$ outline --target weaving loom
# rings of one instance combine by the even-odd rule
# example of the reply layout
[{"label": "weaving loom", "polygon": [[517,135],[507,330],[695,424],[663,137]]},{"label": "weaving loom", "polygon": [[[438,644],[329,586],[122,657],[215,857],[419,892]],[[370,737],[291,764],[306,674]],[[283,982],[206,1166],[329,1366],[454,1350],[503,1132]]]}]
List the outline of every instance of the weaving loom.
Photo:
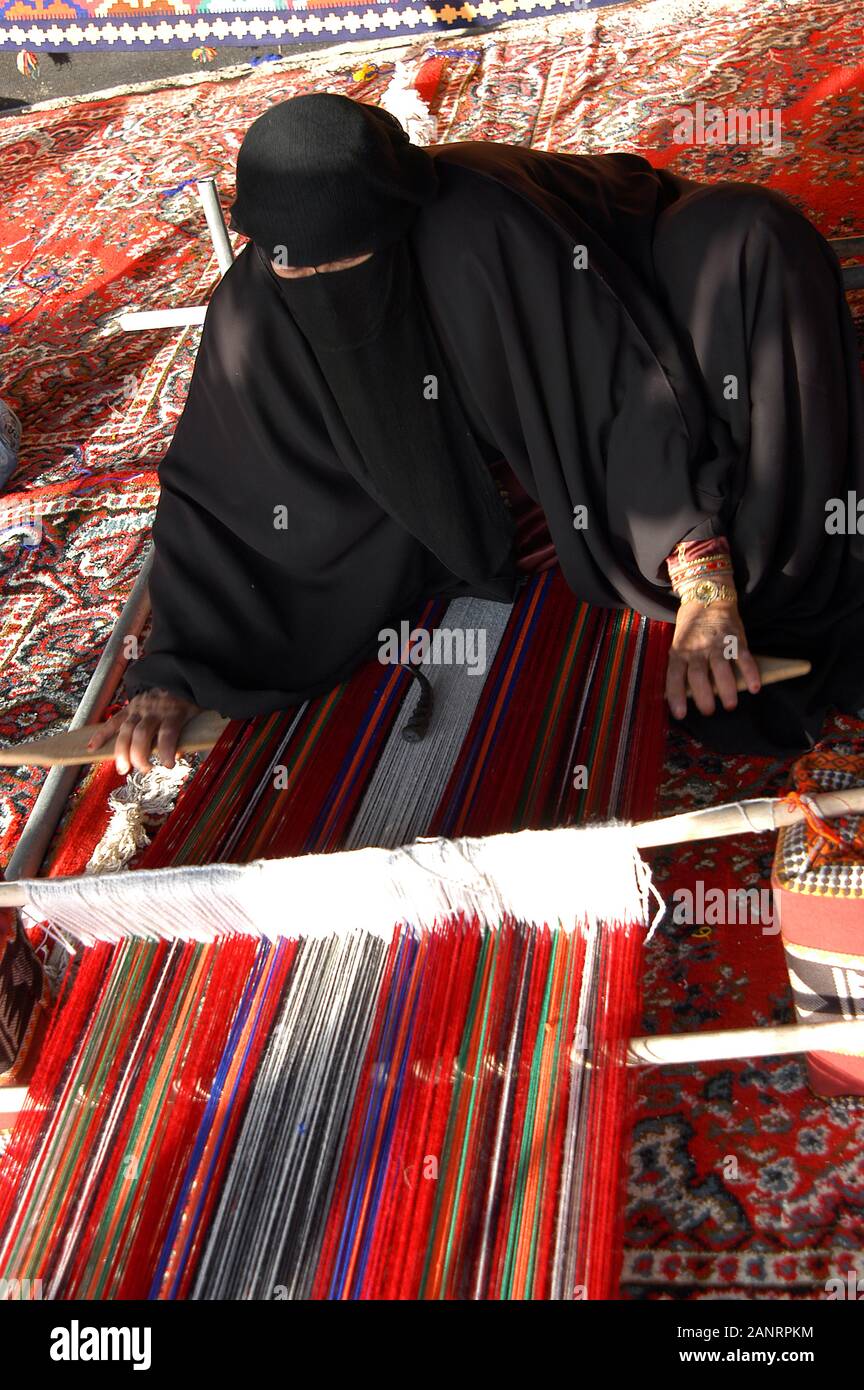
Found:
[{"label": "weaving loom", "polygon": [[[95,944],[77,955],[0,1177],[0,1270],[9,1278],[40,1277],[51,1297],[605,1297],[613,1292],[626,1083],[623,1049],[637,1019],[641,906],[630,873],[619,921],[602,926],[589,913],[541,927],[505,911],[393,929],[393,916],[375,931],[355,932],[350,909],[342,931],[303,930],[314,906],[280,902],[296,939]],[[412,746],[400,737],[413,702],[404,672],[370,664],[345,686],[290,713],[228,728],[140,864],[145,869],[400,844],[421,833],[451,836],[555,825],[613,813],[631,818],[651,810],[662,750],[665,630],[629,613],[602,613],[576,604],[556,571],[529,582],[512,609],[465,600],[428,606],[422,623],[486,627],[490,666],[483,682],[447,665],[429,668],[436,710],[428,738]]]},{"label": "weaving loom", "polygon": [[[597,613],[575,604],[554,572],[531,581],[510,613],[461,599],[442,618],[485,625],[495,656],[482,689],[447,667],[430,668],[437,716],[427,742],[408,744],[400,737],[411,710],[404,672],[369,666],[333,694],[256,725],[230,726],[135,873],[2,885],[0,902],[16,903],[82,944],[67,977],[49,1038],[0,1175],[0,1278],[41,1281],[49,1298],[340,1299],[372,1298],[591,1299],[614,1297],[629,1065],[822,1050],[861,1051],[861,1023],[635,1038],[643,929],[656,913],[640,847],[791,825],[805,815],[800,804],[756,800],[641,824],[403,842],[422,827],[449,833],[593,817],[598,785],[605,808],[649,808],[660,751],[664,633],[632,614]],[[839,816],[864,805],[864,790],[844,790],[806,813]],[[423,615],[430,628],[442,616],[440,603]]]}]

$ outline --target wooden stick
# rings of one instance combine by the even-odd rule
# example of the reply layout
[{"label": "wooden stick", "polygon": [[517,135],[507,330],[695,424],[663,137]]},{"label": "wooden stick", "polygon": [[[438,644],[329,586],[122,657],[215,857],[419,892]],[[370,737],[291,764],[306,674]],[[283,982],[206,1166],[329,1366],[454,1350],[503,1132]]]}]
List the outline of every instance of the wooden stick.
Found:
[{"label": "wooden stick", "polygon": [[864,1017],[857,1019],[813,1024],[709,1031],[694,1033],[635,1037],[629,1040],[626,1065],[683,1065],[719,1060],[734,1060],[806,1052],[837,1052],[864,1057]]},{"label": "wooden stick", "polygon": [[[755,658],[760,674],[761,682],[763,686],[801,677],[809,673],[812,668],[811,663],[804,659],[763,656],[756,656]],[[747,687],[736,666],[736,689],[743,692]]]},{"label": "wooden stick", "polygon": [[[87,748],[88,739],[99,726],[90,725],[77,729],[0,749],[0,766],[45,766],[72,765],[111,760],[114,756],[114,741],[93,752]],[[182,731],[178,752],[206,751],[215,744],[229,721],[214,711],[205,711],[193,718]],[[763,684],[767,685],[806,674],[810,669],[810,663],[804,660],[767,657],[757,657]],[[738,690],[745,688],[739,675],[737,679]]]},{"label": "wooden stick", "polygon": [[[636,824],[633,828],[635,846],[640,849],[688,842],[703,839],[728,837],[740,833],[765,833],[798,823],[805,818],[801,809],[782,798],[761,798],[725,804]],[[808,798],[817,815],[825,818],[864,813],[864,787],[855,787],[840,793],[822,793]]]},{"label": "wooden stick", "polygon": [[185,308],[128,312],[120,315],[117,321],[120,328],[125,331],[132,332],[167,327],[172,328],[203,325],[206,313],[206,306]]},{"label": "wooden stick", "polygon": [[233,264],[234,254],[221,206],[215,179],[210,177],[197,180],[197,192],[202,205],[209,233],[221,275],[224,276]]},{"label": "wooden stick", "polygon": [[[87,748],[88,740],[101,726],[96,723],[19,745],[0,749],[0,766],[44,766],[69,765],[114,760],[116,739],[112,739],[99,749],[91,750]],[[212,710],[201,712],[188,721],[181,733],[178,745],[178,752],[203,751],[212,748],[230,721]]]}]

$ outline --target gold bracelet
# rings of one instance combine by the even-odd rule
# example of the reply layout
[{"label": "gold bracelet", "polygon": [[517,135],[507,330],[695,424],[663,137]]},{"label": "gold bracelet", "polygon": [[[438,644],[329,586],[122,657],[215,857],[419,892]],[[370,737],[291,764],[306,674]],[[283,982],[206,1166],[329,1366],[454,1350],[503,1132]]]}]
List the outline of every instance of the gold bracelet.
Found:
[{"label": "gold bracelet", "polygon": [[676,575],[672,583],[672,592],[677,596],[692,591],[700,582],[710,582],[735,588],[735,574],[729,566],[722,569],[697,571],[691,574]]},{"label": "gold bracelet", "polygon": [[670,567],[667,561],[667,570],[673,583],[704,574],[708,575],[719,572],[725,572],[732,573],[733,569],[728,556],[717,556],[704,560],[689,562],[683,565],[674,564]]},{"label": "gold bracelet", "polygon": [[716,601],[720,600],[737,601],[737,592],[735,588],[709,579],[705,579],[686,589],[679,595],[679,606],[695,601],[707,606]]}]

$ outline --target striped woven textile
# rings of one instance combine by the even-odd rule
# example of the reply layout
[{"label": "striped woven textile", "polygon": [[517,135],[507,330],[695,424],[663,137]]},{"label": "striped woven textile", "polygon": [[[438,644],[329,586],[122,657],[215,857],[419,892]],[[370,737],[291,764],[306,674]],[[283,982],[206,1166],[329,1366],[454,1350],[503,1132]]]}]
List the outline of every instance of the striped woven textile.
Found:
[{"label": "striped woven textile", "polygon": [[489,933],[462,922],[420,935],[400,931],[390,945],[366,933],[265,946],[235,940],[217,948],[176,944],[87,951],[2,1171],[0,1265],[6,1278],[40,1277],[47,1298],[524,1298],[607,1297],[612,1285],[620,1127],[624,1104],[621,1021],[633,1008],[627,994],[639,948],[639,933],[622,926],[603,933],[528,930],[510,922]]},{"label": "striped woven textile", "polygon": [[[626,1082],[622,1049],[637,1020],[640,929],[627,922],[567,931],[554,921],[541,931],[510,920],[492,930],[462,919],[375,936],[351,930],[312,940],[127,943],[82,950],[73,965],[25,1108],[0,1171],[0,1278],[40,1278],[48,1298],[600,1298],[614,1293]],[[410,826],[449,836],[651,813],[663,744],[662,676],[668,635],[635,615],[596,612],[575,603],[555,571],[529,582],[511,611],[486,612],[493,655],[484,681],[434,669],[436,696],[430,741],[408,746],[399,732],[415,697],[405,674],[372,663],[339,689],[294,711],[228,728],[144,858],[147,866],[280,856],[367,843],[399,843]],[[429,630],[446,617],[440,603],[422,615]],[[388,764],[398,780],[378,785]]]},{"label": "striped woven textile", "polygon": [[[199,773],[181,792],[174,814],[138,863],[143,867],[254,859],[403,842],[423,833],[455,837],[617,818],[634,820],[652,814],[662,760],[666,720],[662,691],[670,629],[632,613],[598,610],[576,602],[556,568],[528,582],[513,607],[485,604],[490,623],[510,614],[483,682],[465,676],[460,686],[477,685],[476,706],[445,763],[440,758],[434,732],[457,726],[465,707],[446,712],[436,692],[430,735],[418,745],[405,745],[398,732],[414,700],[409,676],[371,661],[352,680],[297,710],[256,721],[231,723]],[[388,822],[375,835],[362,830],[363,801],[390,737],[404,757],[400,780],[392,779],[376,800],[389,802]],[[432,781],[431,810],[422,824],[414,814],[418,777]],[[445,622],[444,604],[430,605],[413,626],[430,631]],[[449,668],[424,668],[435,686]]]}]

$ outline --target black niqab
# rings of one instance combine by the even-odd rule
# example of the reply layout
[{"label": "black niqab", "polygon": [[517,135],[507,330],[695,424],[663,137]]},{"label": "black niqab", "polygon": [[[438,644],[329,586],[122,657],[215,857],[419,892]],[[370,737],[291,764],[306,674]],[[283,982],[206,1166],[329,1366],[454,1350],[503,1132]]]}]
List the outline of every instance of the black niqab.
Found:
[{"label": "black niqab", "polygon": [[361,462],[363,486],[455,575],[493,592],[498,581],[500,598],[511,597],[515,586],[514,526],[476,444],[426,312],[406,238],[400,238],[353,267],[293,278],[275,276],[281,296],[314,355],[322,375],[317,392],[325,422],[349,434]]}]

